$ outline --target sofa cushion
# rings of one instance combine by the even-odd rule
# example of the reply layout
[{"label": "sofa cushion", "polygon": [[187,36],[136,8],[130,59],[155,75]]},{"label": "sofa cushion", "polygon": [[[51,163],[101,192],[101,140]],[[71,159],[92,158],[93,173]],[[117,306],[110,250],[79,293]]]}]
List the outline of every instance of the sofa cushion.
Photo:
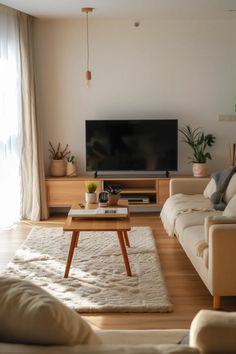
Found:
[{"label": "sofa cushion", "polygon": [[223,216],[234,217],[236,217],[236,193],[231,199],[227,205],[223,213]]},{"label": "sofa cushion", "polygon": [[225,193],[224,198],[225,203],[228,204],[229,202],[233,197],[236,193],[236,173],[234,173],[230,180]]},{"label": "sofa cushion", "polygon": [[236,313],[220,312],[209,310],[201,310],[195,317],[192,322],[190,330],[190,345],[198,347],[202,353],[207,354],[235,354],[236,350]]},{"label": "sofa cushion", "polygon": [[180,240],[181,238],[184,230],[189,227],[199,225],[203,225],[204,223],[204,219],[207,217],[218,215],[222,215],[222,211],[194,211],[194,212],[187,214],[181,214],[177,217],[175,225],[175,233]]},{"label": "sofa cushion", "polygon": [[101,342],[97,335],[93,331],[87,323],[80,315],[73,310],[67,307],[62,303],[47,292],[39,287],[28,281],[12,278],[0,277],[0,302],[1,306],[0,315],[0,341],[5,342],[30,344],[51,345],[58,345],[93,344],[97,344]]},{"label": "sofa cushion", "polygon": [[174,236],[175,228],[175,224],[177,217],[181,214],[186,214],[190,215],[192,212],[199,211],[215,211],[212,204],[210,200],[204,197],[203,194],[199,195],[200,194],[194,195],[175,194],[167,199],[161,211],[160,215],[164,228],[169,236]]},{"label": "sofa cushion", "polygon": [[216,183],[214,179],[212,177],[209,182],[203,192],[204,197],[210,199],[212,194],[215,192],[216,192]]},{"label": "sofa cushion", "polygon": [[185,329],[171,329],[159,330],[156,329],[152,330],[101,330],[95,331],[101,340],[105,344],[136,344],[134,345],[143,344],[156,344],[154,345],[163,344],[175,344],[179,342],[183,337],[189,334],[189,330]]},{"label": "sofa cushion", "polygon": [[184,230],[182,238],[182,242],[181,242],[185,249],[187,249],[192,255],[197,256],[198,254],[198,247],[201,242],[204,242],[204,225],[195,225],[197,226],[192,226]]},{"label": "sofa cushion", "polygon": [[109,345],[103,344],[95,346],[93,345],[77,345],[72,347],[58,346],[42,346],[28,345],[4,344],[0,343],[0,353],[3,354],[200,354],[200,351],[196,348],[192,348],[188,346],[175,344],[176,345],[125,345],[121,344],[117,345]]}]

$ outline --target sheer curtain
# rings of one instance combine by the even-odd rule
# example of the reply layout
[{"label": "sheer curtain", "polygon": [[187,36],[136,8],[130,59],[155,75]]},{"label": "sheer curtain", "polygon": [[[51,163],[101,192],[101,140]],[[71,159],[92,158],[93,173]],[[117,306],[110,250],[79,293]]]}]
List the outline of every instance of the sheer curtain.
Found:
[{"label": "sheer curtain", "polygon": [[35,73],[33,55],[33,18],[26,14],[20,12],[18,12],[21,61],[22,85],[21,84],[22,93],[23,131],[22,129],[23,138],[21,163],[22,183],[21,206],[21,215],[23,219],[38,220],[43,220],[48,218],[48,213],[46,192],[44,168],[42,137],[39,121],[37,120],[36,107],[35,80]]},{"label": "sheer curtain", "polygon": [[1,200],[0,205],[0,227],[6,227],[10,226],[20,218],[20,194],[21,184],[20,167],[22,136],[21,137],[22,126],[21,88],[21,71],[18,22],[16,12],[1,5],[0,6],[0,196]]}]

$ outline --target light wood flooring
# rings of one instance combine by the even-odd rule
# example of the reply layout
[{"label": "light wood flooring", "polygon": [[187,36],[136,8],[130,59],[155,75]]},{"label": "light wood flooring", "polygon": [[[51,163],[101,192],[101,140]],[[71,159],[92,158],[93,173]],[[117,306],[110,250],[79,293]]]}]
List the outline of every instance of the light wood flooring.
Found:
[{"label": "light wood flooring", "polygon": [[[197,312],[201,309],[212,309],[212,298],[207,289],[196,272],[176,239],[167,236],[163,229],[160,219],[157,213],[145,213],[141,214],[131,214],[131,226],[151,226],[156,238],[160,260],[167,288],[175,310],[171,313],[124,313],[82,314],[94,328],[105,329],[135,329],[180,328],[189,328],[191,321]],[[33,226],[45,226],[49,227],[58,226],[63,226],[65,219],[65,215],[55,215],[50,217],[48,221],[35,223],[26,221],[20,223],[13,229],[0,231],[0,271],[4,268],[14,255],[16,250],[25,239]],[[222,309],[226,311],[236,311],[236,297],[223,298],[223,305]]]}]

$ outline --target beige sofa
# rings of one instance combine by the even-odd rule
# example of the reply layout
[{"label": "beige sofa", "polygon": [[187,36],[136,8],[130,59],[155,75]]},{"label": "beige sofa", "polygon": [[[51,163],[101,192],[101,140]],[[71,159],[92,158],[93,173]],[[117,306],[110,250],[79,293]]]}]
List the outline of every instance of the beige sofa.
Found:
[{"label": "beige sofa", "polygon": [[192,322],[190,330],[126,330],[94,331],[80,315],[66,306],[44,290],[30,282],[14,278],[0,277],[0,354],[63,354],[106,354],[110,353],[129,354],[214,354],[220,353],[229,354],[236,354],[236,313],[217,312],[208,310],[203,310],[199,312]]},{"label": "beige sofa", "polygon": [[215,210],[209,198],[216,189],[215,183],[213,179],[205,178],[181,178],[171,179],[170,184],[170,196],[164,205],[160,214],[163,225],[169,236],[176,236],[199,275],[213,296],[213,307],[216,309],[220,308],[220,304],[221,296],[236,296],[236,279],[235,275],[236,265],[236,174],[234,174],[229,183],[223,199],[227,204],[226,208],[223,212]]}]

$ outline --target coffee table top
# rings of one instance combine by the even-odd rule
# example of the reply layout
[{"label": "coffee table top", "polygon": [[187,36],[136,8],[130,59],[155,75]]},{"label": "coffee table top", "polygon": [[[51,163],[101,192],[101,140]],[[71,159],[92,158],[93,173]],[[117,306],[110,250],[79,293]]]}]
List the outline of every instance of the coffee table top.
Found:
[{"label": "coffee table top", "polygon": [[[69,216],[67,218],[64,227],[63,226],[64,231],[114,231],[125,230],[127,231],[131,229],[129,211],[127,217],[117,218],[99,218],[94,215],[93,217],[85,218],[73,218]],[[128,207],[128,202],[123,200],[118,202],[118,207]],[[85,203],[85,207],[92,209],[97,208],[99,204],[92,204],[86,205]],[[75,208],[79,206],[77,202],[75,206],[74,204],[71,208]]]}]

